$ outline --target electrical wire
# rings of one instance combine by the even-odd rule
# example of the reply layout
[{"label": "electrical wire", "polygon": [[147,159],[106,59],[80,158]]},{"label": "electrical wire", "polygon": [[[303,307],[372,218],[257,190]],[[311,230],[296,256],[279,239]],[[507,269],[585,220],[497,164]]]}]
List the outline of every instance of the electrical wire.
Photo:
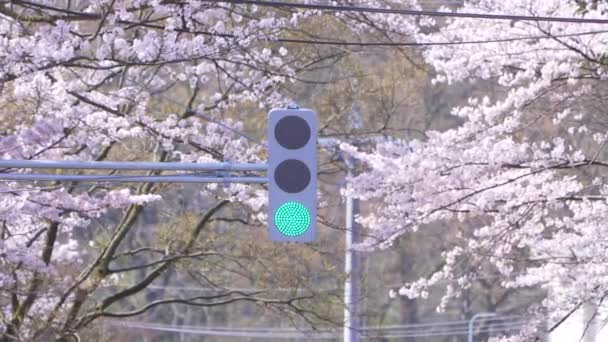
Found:
[{"label": "electrical wire", "polygon": [[530,40],[546,39],[563,38],[599,34],[608,33],[608,30],[596,30],[577,33],[549,35],[542,35],[504,38],[500,39],[463,41],[443,42],[361,42],[343,41],[321,40],[311,40],[284,38],[274,40],[278,42],[301,44],[320,45],[351,46],[355,46],[364,47],[368,46],[375,47],[416,47],[439,46],[468,45],[485,44],[509,42],[517,41]]},{"label": "electrical wire", "polygon": [[[391,333],[420,333],[425,331],[416,331],[421,330],[419,326],[424,326],[426,333],[434,333],[448,331],[452,331],[469,328],[469,320],[460,320],[458,321],[439,321],[423,323],[406,324],[375,327],[363,327],[357,330],[369,336],[374,335],[386,336],[382,331],[391,331]],[[270,331],[274,332],[307,334],[318,333],[330,333],[334,330],[306,330],[295,328],[269,327],[252,327],[244,328],[225,326],[221,326],[205,327],[189,325],[179,325],[180,328],[189,329],[201,329],[217,331],[243,332],[265,332]],[[506,316],[501,319],[492,320],[492,322],[486,322],[486,320],[480,320],[475,322],[477,327],[491,326],[495,329],[504,326],[509,326],[519,324],[524,324],[526,321],[517,316]],[[141,324],[155,326],[164,325],[157,323],[133,322],[136,324]],[[370,331],[379,331],[379,333],[370,333]],[[409,332],[406,330],[414,330]]]},{"label": "electrical wire", "polygon": [[[177,325],[156,324],[127,321],[129,322],[109,323],[113,326],[131,328],[174,332],[207,335],[238,337],[281,338],[295,338],[318,339],[340,338],[342,334],[327,330],[323,331],[317,330],[287,330],[284,328],[255,328],[251,329],[224,327],[200,327]],[[364,334],[365,328],[361,329],[361,339],[383,337],[389,338],[408,337],[421,337],[444,336],[464,335],[468,334],[469,329],[468,322],[457,328],[445,329],[442,331],[408,331],[396,332],[387,330],[383,333],[377,334]],[[490,332],[517,330],[522,328],[527,322],[523,320],[491,324],[474,330],[475,334]],[[406,327],[409,325],[402,325]]]},{"label": "electrical wire", "polygon": [[[454,329],[454,330],[442,332],[416,333],[387,334],[379,335],[380,337],[391,338],[418,337],[426,337],[445,336],[464,335],[468,335],[468,327],[466,328]],[[474,330],[474,334],[487,333],[492,333],[508,331],[515,330],[519,330],[529,323],[525,321],[520,321],[509,324],[504,324],[490,325],[486,327]]]},{"label": "electrical wire", "polygon": [[[468,328],[469,320],[454,320],[452,321],[437,321],[417,323],[413,323],[405,325],[402,324],[398,325],[389,325],[377,326],[365,327],[364,330],[379,330],[396,329],[411,328],[420,329],[432,327],[444,326],[461,325],[466,325]],[[522,317],[518,315],[503,315],[505,316],[500,316],[484,317],[480,318],[475,321],[476,324],[482,324],[482,322],[494,322],[499,323],[503,321],[514,321]]]},{"label": "electrical wire", "polygon": [[193,328],[182,328],[178,326],[164,325],[151,325],[143,323],[142,324],[136,323],[136,324],[124,322],[119,324],[111,324],[112,326],[119,327],[163,331],[167,332],[186,333],[198,335],[218,336],[235,337],[242,337],[276,339],[296,338],[317,339],[327,339],[337,337],[337,334],[330,334],[316,333],[315,335],[311,334],[298,333],[278,332],[267,331],[261,332],[226,331],[221,331],[209,329]]},{"label": "electrical wire", "polygon": [[[545,39],[571,37],[607,33],[608,30],[595,30],[585,32],[565,34],[527,36],[488,40],[444,42],[364,42],[344,41],[313,39],[315,40],[308,39],[286,38],[267,39],[266,42],[291,43],[296,44],[319,45],[352,46],[367,47],[365,46],[380,47],[418,47],[435,46],[458,45],[484,44],[526,40]],[[227,38],[236,39],[241,37],[228,33],[215,33],[207,31],[185,30],[175,29],[180,32],[185,32],[193,34],[200,34],[213,37]],[[161,29],[164,27],[151,25],[155,28]]]},{"label": "electrical wire", "polygon": [[[296,38],[285,38],[267,39],[268,42],[290,43],[297,44],[346,46],[356,46],[363,47],[367,46],[384,47],[419,47],[434,46],[457,45],[484,44],[524,40],[545,39],[571,37],[607,33],[608,30],[596,30],[577,33],[548,35],[541,35],[522,37],[517,37],[489,40],[467,41],[443,42],[360,42],[350,41],[298,39]],[[175,30],[181,32],[185,32],[193,34],[200,34],[213,37],[228,38],[241,38],[233,34],[227,33],[216,33],[208,31],[203,31],[189,30],[176,28]],[[200,113],[196,113],[207,120],[221,125],[222,124]],[[249,136],[242,136],[250,140],[262,144],[260,141]],[[163,27],[149,24],[145,26],[159,29],[163,29]],[[231,2],[229,1],[214,1],[217,2]]]},{"label": "electrical wire", "polygon": [[[188,327],[172,325],[151,324],[141,323],[129,323],[125,322],[120,324],[113,324],[111,325],[133,328],[190,333],[197,334],[222,336],[241,337],[276,338],[309,338],[318,339],[337,338],[342,335],[336,332],[308,331],[290,331],[273,329],[273,328],[253,330],[245,330],[232,328],[224,329],[193,327]],[[442,331],[413,332],[392,332],[388,331],[381,334],[367,334],[363,332],[359,335],[363,338],[392,337],[419,337],[442,336],[465,335],[468,333],[468,326],[460,328]],[[490,332],[505,331],[519,329],[527,324],[524,320],[510,323],[491,325],[481,328],[475,329],[475,334]]]},{"label": "electrical wire", "polygon": [[[419,329],[420,327],[429,328],[443,327],[452,325],[468,327],[470,320],[455,320],[451,321],[432,321],[421,323],[404,324],[364,327],[358,330],[364,331],[377,330],[414,329]],[[475,325],[494,324],[513,324],[522,320],[520,315],[506,315],[504,316],[483,317],[475,321]],[[265,327],[253,327],[243,328],[223,326],[215,326],[213,327],[204,327],[205,329],[239,331],[260,331],[264,330],[283,331],[290,331],[307,332],[301,329],[295,328]],[[179,326],[183,328],[200,328],[200,326],[184,325]],[[138,322],[142,324],[158,325],[158,323],[150,323]],[[309,331],[310,332],[327,332],[328,330],[324,331],[320,330]],[[454,327],[448,329],[455,329],[460,327]]]},{"label": "electrical wire", "polygon": [[[470,320],[456,320],[452,321],[432,321],[421,323],[377,326],[363,327],[357,330],[366,332],[373,331],[400,330],[451,330],[461,329],[462,327],[468,328]],[[332,330],[314,330],[308,331],[296,328],[264,327],[253,327],[243,328],[223,326],[214,326],[212,327],[202,327],[206,329],[224,331],[236,331],[240,332],[261,331],[273,330],[271,331],[308,333],[319,332],[329,332]],[[518,315],[508,315],[506,316],[489,317],[475,321],[475,326],[492,325],[505,325],[518,324],[525,321]],[[200,326],[184,325],[178,327],[192,329],[201,328]],[[138,322],[142,324],[159,325],[158,323],[150,323]]]},{"label": "electrical wire", "polygon": [[443,12],[427,10],[414,10],[370,7],[350,6],[330,5],[303,3],[290,3],[278,1],[238,0],[207,0],[207,2],[264,6],[265,7],[279,7],[292,8],[338,12],[352,12],[369,13],[392,14],[419,16],[458,18],[489,19],[492,20],[516,20],[520,21],[553,22],[578,23],[608,24],[608,19],[574,18],[576,17],[557,17],[537,16],[519,15],[497,14],[468,13],[460,12]]}]

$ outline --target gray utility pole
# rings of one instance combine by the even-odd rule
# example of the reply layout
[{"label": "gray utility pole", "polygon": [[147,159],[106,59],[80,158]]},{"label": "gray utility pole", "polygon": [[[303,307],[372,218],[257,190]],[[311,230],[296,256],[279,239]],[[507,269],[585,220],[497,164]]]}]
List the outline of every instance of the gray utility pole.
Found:
[{"label": "gray utility pole", "polygon": [[[360,290],[359,286],[360,276],[360,257],[359,253],[352,249],[353,244],[359,241],[359,226],[355,221],[355,217],[359,211],[359,200],[347,195],[346,200],[346,206],[345,257],[345,269],[346,277],[344,287],[344,299],[345,303],[344,316],[344,342],[359,342],[360,325],[359,318]],[[351,157],[346,157],[345,161],[348,171],[348,177],[352,176],[353,169],[355,168],[354,161]],[[347,188],[350,188],[350,184],[347,180]]]}]

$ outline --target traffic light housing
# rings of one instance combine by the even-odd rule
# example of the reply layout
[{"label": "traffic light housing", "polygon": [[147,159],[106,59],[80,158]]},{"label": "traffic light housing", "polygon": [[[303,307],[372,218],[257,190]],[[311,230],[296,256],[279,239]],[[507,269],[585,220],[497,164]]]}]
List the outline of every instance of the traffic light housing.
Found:
[{"label": "traffic light housing", "polygon": [[313,242],[316,236],[317,187],[316,183],[317,165],[316,147],[317,139],[317,126],[316,113],[311,110],[291,107],[287,109],[274,109],[269,113],[268,122],[268,137],[269,151],[268,162],[269,196],[269,211],[268,220],[269,236],[272,241],[293,242]]}]

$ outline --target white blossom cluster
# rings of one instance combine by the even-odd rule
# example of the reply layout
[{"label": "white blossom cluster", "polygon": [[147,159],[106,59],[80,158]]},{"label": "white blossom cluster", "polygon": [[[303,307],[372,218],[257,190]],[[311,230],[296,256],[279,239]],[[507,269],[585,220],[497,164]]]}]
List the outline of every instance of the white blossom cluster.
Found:
[{"label": "white blossom cluster", "polygon": [[[280,93],[279,85],[294,81],[297,70],[309,63],[306,59],[291,55],[285,46],[275,41],[288,29],[297,29],[302,22],[324,14],[318,11],[289,11],[206,1],[111,0],[81,1],[38,1],[0,4],[0,108],[4,109],[0,135],[0,159],[95,160],[105,159],[114,151],[147,151],[146,161],[162,155],[165,161],[206,162],[214,161],[259,162],[264,159],[263,148],[204,118],[213,117],[236,130],[243,128],[241,123],[223,119],[225,114],[238,105],[256,105],[264,109],[285,104],[288,98]],[[18,340],[38,340],[43,332],[62,338],[88,324],[76,319],[80,311],[79,295],[92,295],[99,283],[111,281],[116,273],[96,282],[89,281],[95,274],[83,257],[99,261],[94,253],[108,251],[104,245],[93,248],[73,237],[75,232],[88,229],[110,212],[159,200],[163,194],[140,193],[127,185],[87,187],[73,187],[69,185],[5,183],[0,187],[0,333]],[[266,191],[246,185],[206,187],[207,194],[246,204],[259,214],[265,205]],[[180,94],[181,107],[159,111],[160,105],[172,105],[164,99],[177,101],[174,94]],[[119,234],[108,227],[109,236]],[[185,94],[195,94],[190,103]]]},{"label": "white blossom cluster", "polygon": [[[549,294],[540,306],[530,310],[529,326],[517,336],[506,337],[500,341],[532,341],[547,328],[551,328],[581,304],[601,302],[608,292],[608,187],[603,176],[606,166],[605,104],[601,104],[606,94],[606,58],[608,38],[605,24],[593,24],[451,18],[429,33],[416,33],[418,42],[449,42],[494,41],[481,44],[437,45],[426,48],[423,57],[438,72],[434,82],[454,85],[481,82],[499,89],[495,95],[470,98],[467,105],[453,109],[452,114],[465,119],[459,127],[440,132],[428,132],[425,140],[381,142],[372,152],[364,152],[345,144],[342,148],[366,163],[367,171],[352,179],[352,194],[378,206],[359,220],[372,236],[358,246],[363,250],[386,248],[402,236],[424,229],[430,223],[448,224],[458,219],[472,230],[461,232],[449,250],[443,252],[444,266],[432,275],[407,284],[393,293],[415,298],[427,296],[432,285],[445,286],[445,294],[439,310],[473,283],[489,267],[499,273],[504,288],[542,288]],[[555,17],[607,18],[605,2],[556,0],[480,0],[465,2],[460,12]]]}]

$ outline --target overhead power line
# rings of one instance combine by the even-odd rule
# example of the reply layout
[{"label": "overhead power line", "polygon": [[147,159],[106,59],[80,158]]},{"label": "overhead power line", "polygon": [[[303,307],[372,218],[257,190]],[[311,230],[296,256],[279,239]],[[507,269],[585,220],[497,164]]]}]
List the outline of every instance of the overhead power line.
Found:
[{"label": "overhead power line", "polygon": [[[471,320],[448,320],[446,321],[428,321],[420,323],[400,324],[392,325],[372,326],[362,327],[360,331],[389,331],[400,330],[403,334],[408,330],[413,330],[413,332],[420,332],[420,330],[431,330],[434,332],[467,328]],[[262,331],[283,332],[294,332],[302,334],[321,333],[331,333],[336,331],[331,329],[319,330],[320,329],[309,330],[291,327],[241,327],[219,326],[205,326],[183,325],[173,326],[185,329],[200,329],[220,331],[245,332],[258,332]],[[483,327],[489,325],[501,325],[522,324],[526,321],[519,315],[507,315],[501,316],[485,317],[475,322],[477,327]],[[152,326],[166,326],[165,324],[146,322],[127,321],[129,322],[120,322],[115,324],[120,326],[126,323],[138,325],[138,324]]]},{"label": "overhead power line", "polygon": [[[546,39],[570,37],[608,33],[608,30],[595,30],[586,32],[563,34],[557,34],[553,35],[549,34],[530,36],[513,37],[489,40],[432,42],[364,42],[318,39],[279,38],[264,40],[270,42],[317,45],[353,46],[404,47],[418,47],[433,46],[456,45],[480,44],[506,42],[523,40]],[[178,32],[182,32],[197,35],[203,35],[212,37],[236,39],[242,38],[236,35],[228,33],[219,33],[208,31],[174,28]],[[142,24],[146,27],[164,30],[163,26],[151,24]],[[199,113],[196,114],[210,121],[215,122],[210,118]],[[250,137],[245,137],[246,139],[256,141]]]},{"label": "overhead power line", "polygon": [[[421,332],[442,332],[446,330],[450,331],[460,329],[468,329],[469,320],[454,320],[452,321],[429,321],[421,323],[399,324],[393,325],[371,326],[363,327],[358,330],[367,332],[370,331],[377,331],[382,333],[387,331],[404,333]],[[263,331],[301,333],[299,334],[326,333],[336,332],[334,330],[307,330],[290,327],[241,327],[219,326],[205,326],[179,325],[180,328],[189,329],[207,329],[217,331],[248,332],[259,332]],[[518,324],[525,322],[519,315],[502,316],[490,317],[476,321],[475,327],[484,327],[488,325],[496,326]],[[135,322],[129,321],[129,323],[150,325],[155,326],[163,326],[159,323]],[[368,335],[373,335],[379,333],[368,333]]]},{"label": "overhead power line", "polygon": [[587,23],[602,24],[608,24],[608,19],[579,18],[573,17],[558,17],[536,16],[519,15],[497,14],[471,13],[455,12],[443,12],[428,10],[418,10],[402,9],[350,6],[330,5],[303,3],[290,3],[278,1],[240,0],[208,0],[208,2],[253,5],[271,7],[280,7],[339,12],[351,12],[370,13],[393,14],[419,16],[444,17],[453,18],[468,18],[498,20],[511,20],[545,22]]},{"label": "overhead power line", "polygon": [[[431,42],[368,42],[346,41],[322,39],[279,38],[265,40],[271,42],[299,44],[314,45],[356,46],[399,47],[419,47],[434,46],[457,45],[463,45],[482,44],[506,42],[526,40],[562,38],[580,36],[608,33],[608,30],[594,30],[574,33],[560,34],[549,34],[529,36],[510,37],[504,38],[485,40],[459,41]],[[233,34],[227,33],[216,33],[208,31],[186,30],[176,29],[176,31],[203,35],[213,37],[236,39],[241,38]],[[216,122],[212,119],[204,116],[197,112],[197,115],[201,116],[210,122]],[[145,26],[162,29],[162,26],[149,25]],[[253,140],[258,143],[260,143],[254,139],[245,135],[244,137],[249,140]]]},{"label": "overhead power line", "polygon": [[[309,340],[314,339],[326,339],[339,338],[342,334],[329,330],[296,330],[280,328],[251,328],[247,329],[241,328],[215,327],[199,327],[179,325],[159,324],[127,321],[117,323],[111,322],[111,326],[130,328],[192,334],[231,337],[240,337],[276,339],[305,338]],[[391,338],[445,336],[466,335],[468,332],[468,328],[466,323],[461,326],[446,329],[441,326],[448,322],[436,322],[438,326],[430,326],[428,330],[409,329],[408,325],[404,325],[400,328],[405,330],[395,330],[390,328],[371,334],[362,334],[361,339],[382,337]],[[520,319],[516,320],[499,322],[487,322],[484,326],[480,326],[476,329],[475,333],[493,332],[515,330],[520,329],[528,323]],[[367,331],[364,327],[361,331]]]},{"label": "overhead power line", "polygon": [[438,46],[463,45],[485,44],[518,41],[527,40],[544,39],[563,38],[599,34],[608,33],[608,30],[596,30],[577,33],[549,35],[542,35],[514,37],[486,40],[458,41],[444,42],[359,42],[347,41],[325,40],[309,40],[301,39],[281,38],[274,40],[278,42],[301,44],[333,45],[340,46],[371,46],[404,47],[408,46],[413,47]]}]

